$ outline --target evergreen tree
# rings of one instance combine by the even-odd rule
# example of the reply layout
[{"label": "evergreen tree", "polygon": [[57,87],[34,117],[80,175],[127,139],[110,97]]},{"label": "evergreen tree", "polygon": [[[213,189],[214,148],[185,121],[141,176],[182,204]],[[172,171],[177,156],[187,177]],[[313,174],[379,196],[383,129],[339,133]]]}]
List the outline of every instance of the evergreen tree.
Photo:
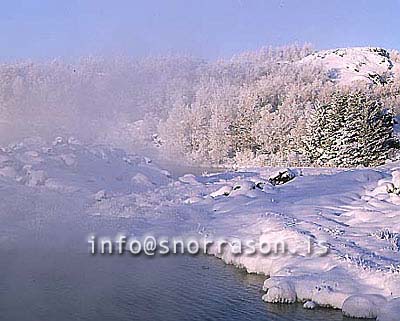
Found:
[{"label": "evergreen tree", "polygon": [[394,144],[393,127],[393,118],[390,112],[386,111],[379,100],[371,96],[360,91],[353,93],[337,93],[333,94],[329,103],[322,105],[317,103],[308,125],[307,136],[305,140],[305,152],[312,163],[319,165],[343,167],[366,166],[373,166],[381,164],[388,158]]}]

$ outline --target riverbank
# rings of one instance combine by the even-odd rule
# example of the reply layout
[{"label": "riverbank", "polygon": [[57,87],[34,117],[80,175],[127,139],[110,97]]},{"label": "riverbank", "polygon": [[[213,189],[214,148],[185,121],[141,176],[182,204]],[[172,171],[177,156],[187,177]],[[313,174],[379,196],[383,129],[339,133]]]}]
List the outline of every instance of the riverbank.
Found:
[{"label": "riverbank", "polygon": [[[40,241],[30,251],[40,250],[39,244],[60,254],[60,245],[72,243],[86,251],[88,233],[111,236],[124,232],[130,235],[150,234],[168,236],[198,235],[203,238],[234,238],[244,240],[252,239],[261,243],[282,240],[291,248],[323,242],[329,246],[329,254],[324,256],[299,254],[293,255],[234,255],[231,250],[218,253],[212,246],[208,252],[221,258],[227,263],[246,268],[250,272],[262,273],[268,276],[265,282],[263,299],[268,302],[289,303],[310,301],[306,307],[325,306],[341,309],[346,315],[377,317],[381,320],[390,320],[390,313],[396,315],[398,307],[396,297],[400,296],[399,208],[400,201],[393,189],[398,183],[398,164],[393,163],[380,168],[343,170],[298,169],[294,180],[274,187],[268,180],[276,169],[266,168],[200,175],[187,174],[176,179],[170,173],[155,166],[149,159],[104,146],[86,146],[73,139],[58,138],[51,144],[31,140],[1,149],[0,157],[0,183],[2,223],[0,230],[0,247],[3,252],[10,251],[20,240],[18,235]],[[52,223],[67,230],[78,231],[73,238],[52,228],[44,228]]]}]

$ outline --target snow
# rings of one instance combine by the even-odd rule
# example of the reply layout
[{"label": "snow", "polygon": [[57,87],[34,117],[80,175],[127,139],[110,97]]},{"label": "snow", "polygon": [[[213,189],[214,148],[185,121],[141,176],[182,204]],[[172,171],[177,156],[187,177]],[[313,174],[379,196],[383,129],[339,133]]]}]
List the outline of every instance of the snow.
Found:
[{"label": "snow", "polygon": [[360,318],[377,318],[380,308],[381,307],[386,305],[387,301],[384,296],[376,295],[352,295],[345,300],[342,307],[343,314],[346,316]]},{"label": "snow", "polygon": [[287,169],[279,171],[278,172],[270,176],[268,181],[273,185],[279,185],[284,184],[292,180],[296,177],[296,173],[290,169]]},{"label": "snow", "polygon": [[98,191],[96,194],[95,192],[94,199],[97,201],[101,201],[107,198],[107,194],[105,190],[102,190]]},{"label": "snow", "polygon": [[292,282],[284,280],[278,279],[272,279],[270,278],[265,281],[263,289],[265,291],[267,291],[267,293],[263,295],[262,299],[267,302],[272,303],[293,303],[297,301],[297,297],[296,290]]},{"label": "snow", "polygon": [[322,65],[325,70],[329,73],[331,79],[334,81],[344,85],[350,85],[354,82],[359,81],[373,83],[380,82],[386,77],[391,77],[391,75],[396,69],[393,62],[390,58],[389,54],[385,49],[369,47],[356,47],[352,48],[343,48],[320,51],[306,57],[301,60],[301,63],[308,64],[317,64]]},{"label": "snow", "polygon": [[[85,145],[74,139],[59,137],[52,144],[32,139],[0,149],[0,191],[2,220],[8,219],[8,209],[14,207],[15,199],[29,207],[26,200],[34,194],[40,204],[36,204],[37,211],[48,208],[54,209],[54,203],[57,199],[56,211],[80,213],[88,219],[138,218],[166,234],[183,235],[189,231],[210,239],[219,237],[255,240],[259,243],[284,241],[291,252],[286,254],[266,255],[259,253],[252,255],[236,255],[227,250],[219,254],[213,245],[208,251],[228,263],[244,268],[249,272],[265,274],[263,301],[278,303],[303,302],[305,308],[312,309],[319,306],[341,309],[346,316],[376,318],[381,321],[398,320],[400,299],[400,196],[387,190],[390,184],[398,188],[400,162],[390,163],[378,168],[338,169],[318,169],[312,168],[290,169],[294,172],[302,172],[294,179],[276,187],[267,181],[273,174],[286,169],[272,168],[257,168],[200,175],[187,174],[174,180],[168,171],[162,170],[149,159],[105,146]],[[314,250],[311,254],[305,252],[310,244]],[[6,237],[4,230],[0,230],[0,239]],[[126,226],[130,230],[138,226]]]},{"label": "snow", "polygon": [[394,187],[399,189],[400,187],[400,169],[395,169],[397,170],[393,170],[392,175],[392,182],[394,186]]},{"label": "snow", "polygon": [[[400,258],[397,238],[400,229],[398,200],[399,196],[389,194],[385,184],[396,182],[398,162],[380,168],[340,170],[314,169],[299,169],[302,175],[284,185],[276,186],[266,183],[262,189],[255,187],[254,182],[266,182],[276,170],[266,168],[207,175],[193,180],[197,182],[190,186],[178,186],[176,192],[181,197],[189,193],[192,200],[196,196],[195,206],[213,213],[201,222],[208,234],[257,239],[261,235],[264,240],[274,240],[285,239],[290,248],[301,249],[310,237],[314,244],[324,241],[330,248],[327,256],[311,255],[266,256],[258,255],[246,257],[234,255],[228,251],[221,254],[211,247],[210,252],[226,262],[246,269],[252,273],[264,273],[267,277],[264,286],[266,294],[262,297],[263,301],[278,303],[306,302],[310,301],[316,305],[343,309],[344,314],[355,317],[379,316],[380,308],[386,306],[384,303],[400,295]],[[235,188],[241,193],[235,196]]]},{"label": "snow", "polygon": [[227,196],[231,193],[232,189],[232,187],[230,186],[223,186],[214,192],[210,193],[210,196],[214,198],[220,196]]},{"label": "snow", "polygon": [[317,306],[317,304],[315,302],[311,301],[306,301],[303,306],[303,308],[312,310],[316,308]]},{"label": "snow", "polygon": [[48,144],[42,140],[28,139],[16,144],[4,147],[0,152],[0,175],[11,179],[27,186],[62,191],[64,188],[69,191],[74,190],[88,191],[95,193],[101,190],[105,193],[109,188],[113,192],[120,192],[145,191],[153,189],[156,184],[165,184],[171,181],[169,173],[160,169],[151,163],[149,159],[137,155],[127,154],[121,150],[98,145],[83,145],[73,138],[57,137],[52,143]]},{"label": "snow", "polygon": [[388,303],[382,307],[378,315],[377,320],[378,321],[395,321],[399,320],[400,312],[400,298],[397,298]]}]

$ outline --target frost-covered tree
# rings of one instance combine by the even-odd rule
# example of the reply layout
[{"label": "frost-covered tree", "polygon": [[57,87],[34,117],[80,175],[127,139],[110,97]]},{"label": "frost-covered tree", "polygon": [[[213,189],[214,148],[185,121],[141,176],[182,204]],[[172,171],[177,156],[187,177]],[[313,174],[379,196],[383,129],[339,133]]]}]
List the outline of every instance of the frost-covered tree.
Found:
[{"label": "frost-covered tree", "polygon": [[[180,154],[191,160],[220,164],[226,164],[242,162],[246,163],[271,164],[284,161],[297,155],[297,151],[304,129],[304,122],[307,106],[318,97],[324,96],[326,91],[333,86],[326,74],[319,66],[309,66],[296,62],[311,52],[307,47],[293,47],[265,49],[258,52],[248,53],[235,57],[227,61],[219,61],[208,66],[202,65],[198,70],[198,79],[194,84],[192,98],[185,106],[181,106],[185,112],[176,113],[173,108],[165,121],[160,121],[160,135],[165,142],[163,150],[177,154],[177,146],[181,145]],[[194,143],[187,144],[187,139]]]},{"label": "frost-covered tree", "polygon": [[[340,87],[338,83],[333,82],[325,70],[317,64],[305,64],[301,59],[313,52],[312,47],[295,45],[276,48],[265,48],[236,55],[232,58],[215,61],[206,61],[189,57],[159,57],[132,59],[127,57],[103,58],[90,57],[67,63],[57,60],[46,62],[25,62],[0,64],[0,142],[14,141],[16,134],[23,136],[33,135],[48,136],[79,133],[80,138],[127,148],[159,146],[162,154],[174,158],[178,155],[188,160],[202,163],[227,164],[237,163],[278,165],[284,163],[295,163],[301,165],[309,165],[300,153],[303,146],[302,138],[306,135],[306,122],[310,117],[310,105],[315,105],[318,100],[323,107],[330,100],[331,92]],[[394,67],[387,72],[387,81],[370,84],[352,84],[350,91],[369,92],[380,99],[383,105],[391,108],[395,114],[400,115],[400,53],[392,50],[389,54]],[[332,155],[324,155],[326,165]]]},{"label": "frost-covered tree", "polygon": [[345,92],[335,93],[328,104],[316,104],[314,111],[308,123],[308,130],[305,142],[305,152],[312,163],[319,165],[344,167],[363,166],[373,166],[381,164],[387,159],[393,148],[393,118],[390,112],[385,110],[379,99],[359,91],[354,93]]}]

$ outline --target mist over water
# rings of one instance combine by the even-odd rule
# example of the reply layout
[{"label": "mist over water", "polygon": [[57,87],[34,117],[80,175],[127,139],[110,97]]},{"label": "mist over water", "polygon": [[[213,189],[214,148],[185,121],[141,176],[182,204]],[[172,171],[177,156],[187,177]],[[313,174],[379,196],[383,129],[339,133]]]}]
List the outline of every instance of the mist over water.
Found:
[{"label": "mist over water", "polygon": [[[83,216],[74,206],[82,200],[55,193],[53,202],[46,204],[43,193],[24,195],[13,193],[6,203],[14,204],[14,208],[0,204],[4,219],[0,227],[0,266],[1,320],[29,321],[34,320],[94,320],[98,321],[119,320],[267,320],[271,321],[318,320],[330,321],[342,320],[342,312],[322,309],[311,311],[303,309],[301,304],[285,305],[267,304],[261,300],[261,288],[265,277],[247,273],[210,256],[173,255],[152,257],[125,255],[90,255],[86,236],[94,232],[104,235],[113,235],[126,229],[139,233],[143,230],[151,229],[152,225],[137,219],[108,218]],[[68,206],[65,212],[56,210],[50,214],[51,207],[61,203]],[[33,209],[29,208],[29,204],[35,204]],[[174,225],[183,224],[177,220]]]},{"label": "mist over water", "polygon": [[[173,149],[175,159],[178,154],[185,154],[188,145],[197,146],[197,128],[206,127],[210,120],[201,115],[200,108],[211,116],[212,108],[226,107],[220,99],[236,99],[235,94],[240,87],[244,88],[264,75],[273,73],[277,60],[288,59],[299,59],[312,51],[309,47],[293,46],[288,48],[266,49],[241,54],[225,60],[209,61],[186,56],[170,56],[148,57],[137,59],[121,56],[104,58],[98,57],[90,57],[67,61],[59,59],[40,62],[30,62],[4,63],[0,65],[0,144],[7,144],[29,137],[40,137],[51,141],[57,136],[73,136],[85,142],[96,143],[103,143],[133,151],[147,151],[154,153],[154,147],[159,147],[162,139],[165,146],[164,151]],[[234,110],[227,110],[228,117],[235,117]],[[196,119],[189,113],[198,114],[200,118]],[[176,152],[173,147],[180,146],[180,150]],[[203,124],[196,123],[204,118]]]},{"label": "mist over water", "polygon": [[[124,145],[131,148],[138,145],[145,146],[145,142],[155,129],[158,121],[165,113],[172,96],[182,97],[192,77],[192,71],[200,65],[197,60],[186,58],[149,58],[138,60],[120,57],[111,59],[93,58],[86,58],[73,63],[59,60],[31,63],[25,62],[10,64],[3,63],[0,68],[0,143],[5,144],[27,137],[38,136],[52,140],[56,135],[71,135],[90,142],[109,142],[115,145]],[[134,122],[146,119],[146,126]]]}]

